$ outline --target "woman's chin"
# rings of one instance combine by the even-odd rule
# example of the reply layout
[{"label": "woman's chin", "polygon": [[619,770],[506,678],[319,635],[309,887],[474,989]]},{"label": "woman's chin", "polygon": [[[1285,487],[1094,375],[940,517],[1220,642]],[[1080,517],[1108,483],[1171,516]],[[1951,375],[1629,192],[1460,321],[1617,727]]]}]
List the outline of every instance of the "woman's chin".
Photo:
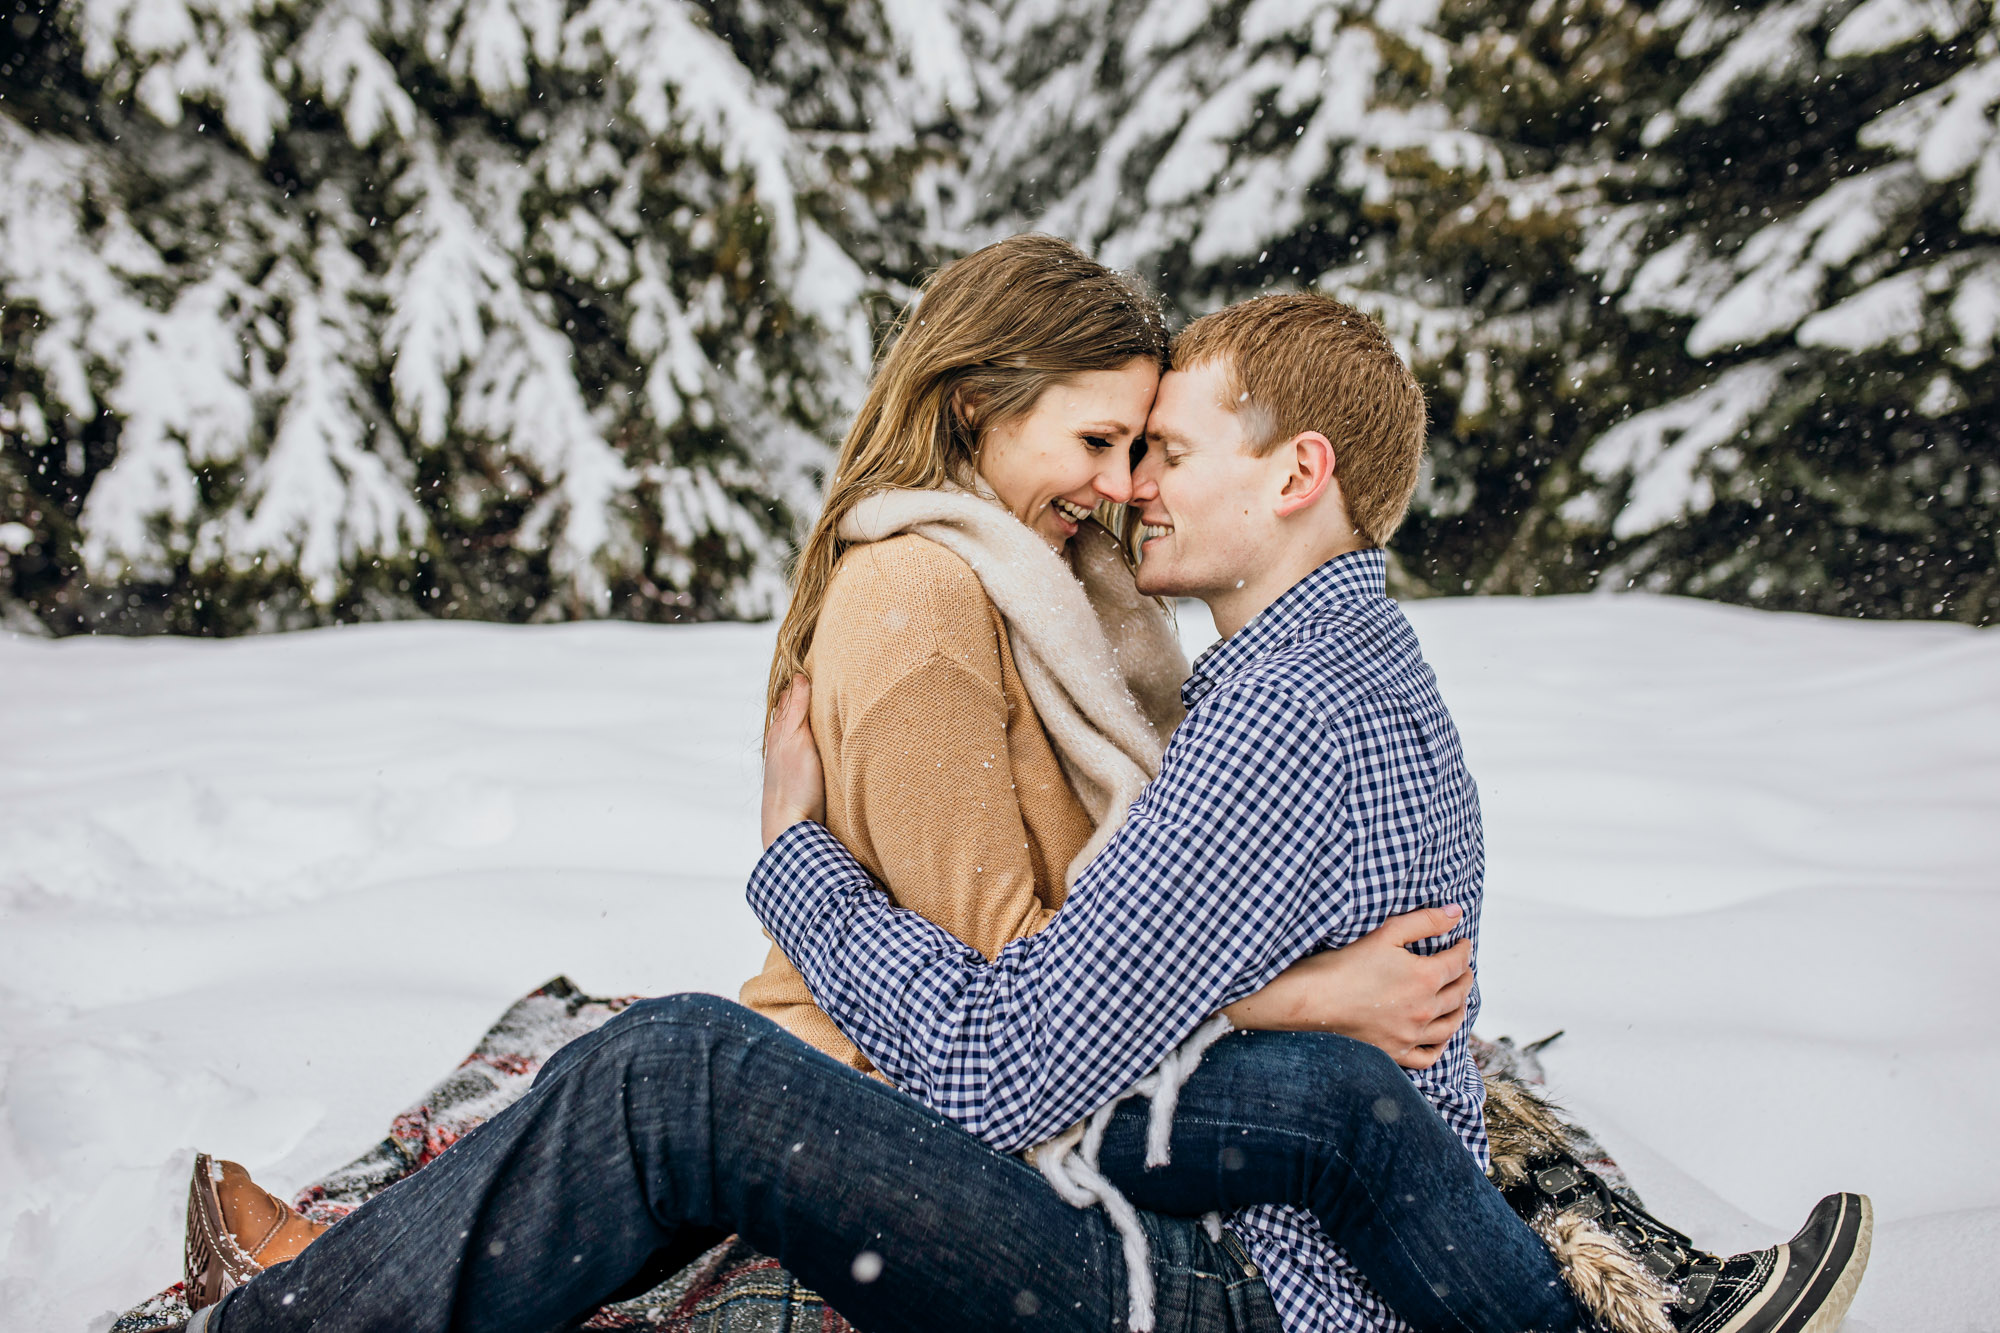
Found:
[{"label": "woman's chin", "polygon": [[1041,520],[1033,528],[1039,535],[1060,553],[1065,550],[1079,530],[1079,525],[1070,522],[1051,510],[1046,512]]}]

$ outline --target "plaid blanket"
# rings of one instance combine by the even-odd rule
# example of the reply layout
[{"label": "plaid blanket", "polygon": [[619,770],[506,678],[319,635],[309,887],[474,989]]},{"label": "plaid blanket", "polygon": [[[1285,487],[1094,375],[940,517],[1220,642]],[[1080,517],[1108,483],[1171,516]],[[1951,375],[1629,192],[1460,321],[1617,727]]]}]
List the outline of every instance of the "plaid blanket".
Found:
[{"label": "plaid blanket", "polygon": [[[464,1135],[523,1095],[546,1060],[564,1045],[608,1020],[638,997],[606,999],[584,995],[565,977],[558,977],[511,1005],[461,1064],[392,1122],[387,1136],[367,1152],[300,1190],[294,1205],[314,1221],[334,1223],[394,1183],[429,1163]],[[852,1333],[852,1326],[775,1262],[732,1237],[657,1287],[636,1298],[601,1308],[582,1327],[589,1329],[644,1329],[683,1333]],[[1543,1042],[1522,1048],[1505,1039],[1493,1044],[1473,1038],[1474,1055],[1487,1079],[1540,1085],[1543,1076],[1536,1054]],[[122,1315],[110,1333],[168,1333],[181,1328],[191,1316],[178,1282]],[[1607,1153],[1580,1127],[1567,1121],[1572,1151],[1622,1193],[1631,1194],[1627,1182]]]},{"label": "plaid blanket", "polygon": [[[511,1005],[460,1065],[391,1122],[388,1135],[367,1152],[302,1189],[294,1201],[299,1211],[317,1222],[335,1222],[393,1184],[432,1161],[463,1136],[524,1094],[545,1061],[559,1048],[610,1019],[637,997],[608,999],[586,996],[565,977],[558,977]],[[674,1333],[853,1333],[850,1325],[774,1261],[732,1237],[654,1289],[634,1299],[603,1307],[583,1327],[590,1329],[646,1329]],[[111,1333],[162,1333],[180,1329],[191,1316],[178,1282],[121,1316]]]}]

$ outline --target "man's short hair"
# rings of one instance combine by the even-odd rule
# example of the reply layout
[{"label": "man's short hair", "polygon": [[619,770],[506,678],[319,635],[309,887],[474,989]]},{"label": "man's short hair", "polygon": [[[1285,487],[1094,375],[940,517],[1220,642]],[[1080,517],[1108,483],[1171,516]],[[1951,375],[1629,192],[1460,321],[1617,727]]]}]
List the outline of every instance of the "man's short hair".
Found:
[{"label": "man's short hair", "polygon": [[1271,294],[1247,300],[1193,321],[1174,341],[1171,368],[1183,371],[1219,359],[1225,367],[1230,406],[1241,416],[1252,453],[1262,456],[1305,431],[1320,432],[1333,444],[1338,478],[1353,524],[1365,545],[1383,547],[1401,523],[1417,483],[1426,432],[1426,411],[1422,390],[1380,326],[1363,312],[1319,292]]}]

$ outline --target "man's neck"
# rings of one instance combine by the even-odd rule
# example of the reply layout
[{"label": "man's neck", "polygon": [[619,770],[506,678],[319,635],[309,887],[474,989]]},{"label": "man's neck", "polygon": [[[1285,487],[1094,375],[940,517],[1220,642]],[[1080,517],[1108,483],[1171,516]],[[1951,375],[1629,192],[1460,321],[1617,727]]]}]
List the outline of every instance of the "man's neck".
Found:
[{"label": "man's neck", "polygon": [[1234,635],[1292,588],[1329,560],[1365,548],[1358,539],[1351,536],[1343,541],[1315,544],[1288,552],[1234,586],[1204,597],[1218,632],[1225,639]]}]

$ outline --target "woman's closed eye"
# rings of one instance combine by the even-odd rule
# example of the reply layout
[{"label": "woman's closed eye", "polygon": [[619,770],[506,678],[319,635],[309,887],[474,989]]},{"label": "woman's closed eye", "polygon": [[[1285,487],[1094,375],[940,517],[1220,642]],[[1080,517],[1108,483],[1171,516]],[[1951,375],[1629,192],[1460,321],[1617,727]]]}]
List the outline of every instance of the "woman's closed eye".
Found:
[{"label": "woman's closed eye", "polygon": [[1103,451],[1112,448],[1112,442],[1104,437],[1095,435],[1085,435],[1081,437],[1084,444],[1093,451]]}]

